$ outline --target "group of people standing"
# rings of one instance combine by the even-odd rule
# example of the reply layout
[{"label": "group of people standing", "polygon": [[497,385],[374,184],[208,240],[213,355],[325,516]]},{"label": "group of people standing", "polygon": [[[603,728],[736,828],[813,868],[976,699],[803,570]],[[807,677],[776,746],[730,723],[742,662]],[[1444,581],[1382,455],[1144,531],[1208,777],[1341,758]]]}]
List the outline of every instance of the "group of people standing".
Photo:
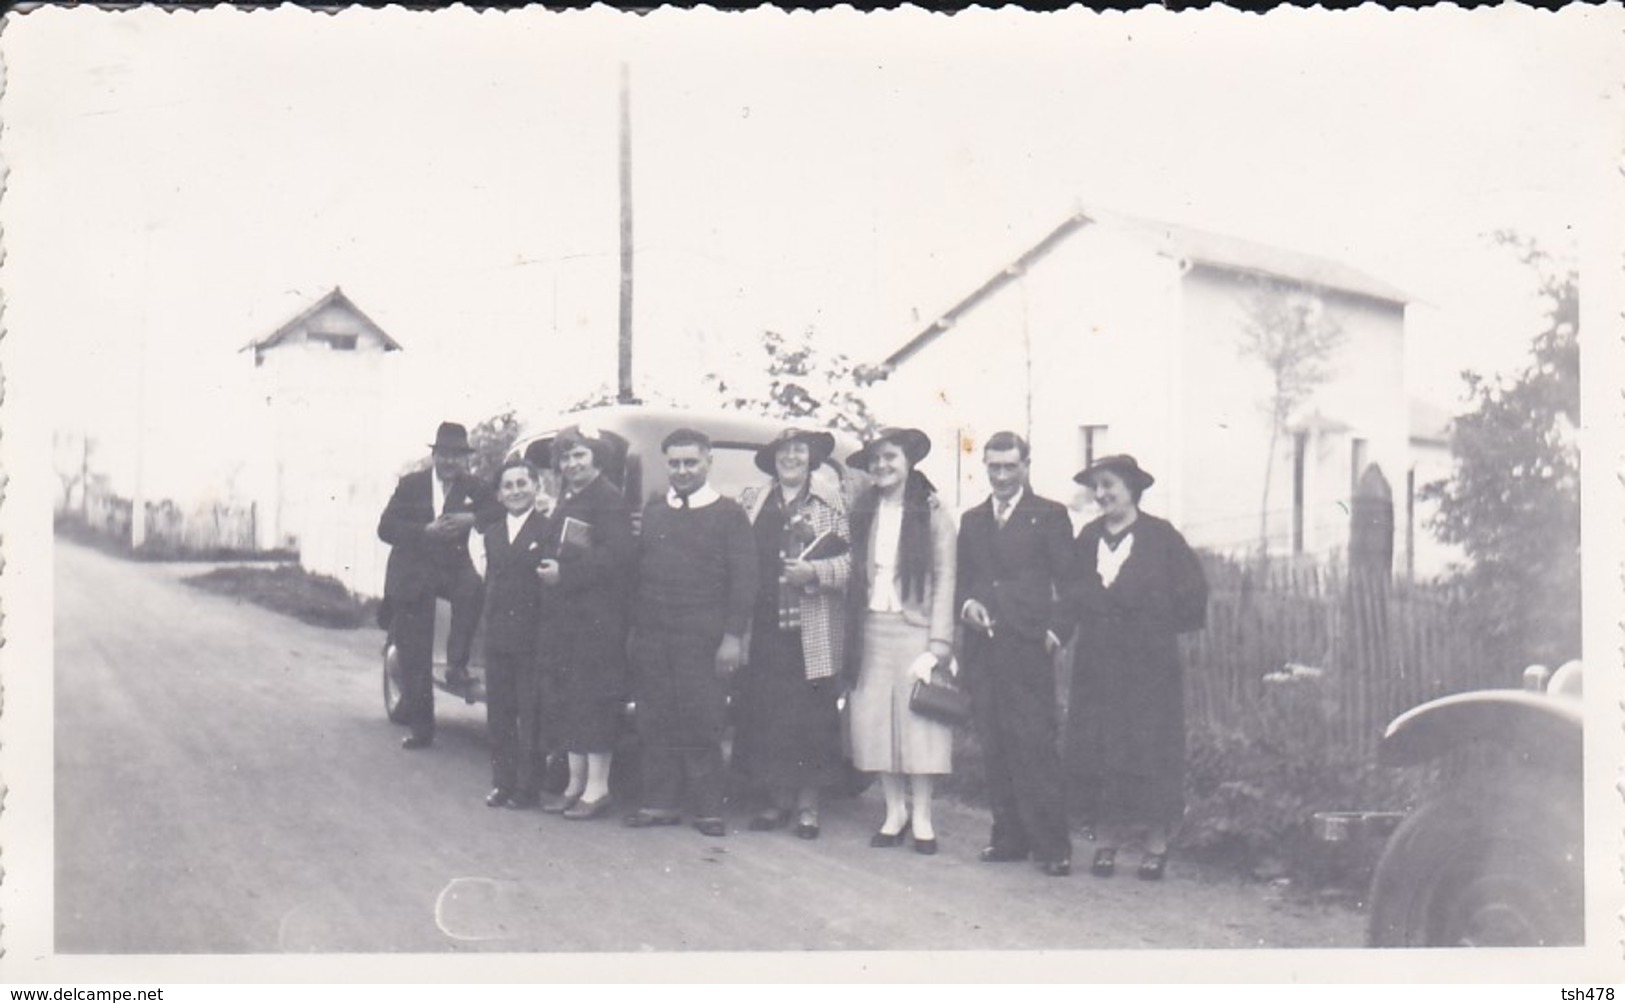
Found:
[{"label": "group of people standing", "polygon": [[[932,445],[918,428],[884,428],[847,460],[868,482],[851,504],[833,479],[816,477],[836,446],[830,433],[789,428],[758,450],[755,464],[771,481],[729,500],[710,486],[711,442],[701,431],[677,428],[662,441],[669,488],[644,506],[637,535],[628,503],[603,473],[612,447],[596,429],[576,425],[554,438],[552,459],[562,492],[550,512],[538,509],[540,471],[522,458],[507,461],[494,496],[467,476],[467,433],[448,422],[434,442],[432,469],[403,478],[380,521],[379,536],[392,545],[385,590],[402,667],[402,715],[412,728],[402,745],[420,749],[433,742],[431,649],[435,597],[453,600],[447,683],[466,686],[468,653],[483,589],[488,713],[493,769],[492,807],[537,808],[574,820],[598,819],[611,808],[609,774],[621,710],[630,695],[640,748],[641,802],[623,820],[631,828],[676,825],[686,816],[706,836],[726,835],[724,743],[733,693],[734,764],[768,796],[748,828],[819,838],[820,793],[842,780],[848,765],[878,775],[886,810],[869,845],[938,852],[932,809],[935,780],[952,772],[953,726],[910,709],[914,684],[958,673],[971,696],[994,820],[982,862],[1033,861],[1049,876],[1071,873],[1071,819],[1086,821],[1096,837],[1091,873],[1111,876],[1118,846],[1141,831],[1140,878],[1162,878],[1172,827],[1183,813],[1183,690],[1177,635],[1204,625],[1207,587],[1195,555],[1169,523],[1139,511],[1140,497],[1154,481],[1129,455],[1101,457],[1074,478],[1092,490],[1102,513],[1074,538],[1066,507],[1031,492],[1028,443],[1012,432],[994,434],[982,450],[991,496],[956,521],[919,467]],[[1056,655],[1076,637],[1064,747],[1058,738]],[[567,758],[570,778],[562,793],[542,790],[549,754]],[[467,554],[468,533],[483,532],[488,566],[483,585]]]}]

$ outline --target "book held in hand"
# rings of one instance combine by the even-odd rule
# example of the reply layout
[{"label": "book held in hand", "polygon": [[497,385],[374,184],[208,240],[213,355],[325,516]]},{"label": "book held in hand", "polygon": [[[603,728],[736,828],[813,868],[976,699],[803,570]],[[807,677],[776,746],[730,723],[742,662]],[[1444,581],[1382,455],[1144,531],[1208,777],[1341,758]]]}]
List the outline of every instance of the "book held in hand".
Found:
[{"label": "book held in hand", "polygon": [[564,553],[573,548],[584,551],[591,549],[593,542],[592,524],[567,515],[563,520],[560,539],[560,554]]},{"label": "book held in hand", "polygon": [[818,536],[803,549],[798,556],[799,560],[810,561],[827,559],[837,557],[848,552],[850,548],[848,542],[833,531],[829,531]]}]

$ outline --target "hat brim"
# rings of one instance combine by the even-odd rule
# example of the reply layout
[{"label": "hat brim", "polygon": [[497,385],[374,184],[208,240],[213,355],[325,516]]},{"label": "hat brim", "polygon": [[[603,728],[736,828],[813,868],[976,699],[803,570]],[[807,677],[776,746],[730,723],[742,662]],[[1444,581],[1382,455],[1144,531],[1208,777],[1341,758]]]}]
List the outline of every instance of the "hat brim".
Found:
[{"label": "hat brim", "polygon": [[477,451],[470,446],[462,446],[432,443],[428,444],[432,454],[443,455],[471,455]]},{"label": "hat brim", "polygon": [[755,464],[758,469],[769,476],[776,476],[776,456],[779,448],[788,443],[798,441],[807,443],[809,450],[809,470],[815,469],[830,458],[834,449],[834,436],[826,432],[798,431],[791,434],[778,437],[758,449],[755,455]]},{"label": "hat brim", "polygon": [[890,442],[897,444],[908,459],[911,466],[916,466],[931,452],[931,443],[929,438],[922,430],[911,428],[885,430],[848,458],[847,465],[862,471],[868,471],[876,449],[883,443]]},{"label": "hat brim", "polygon": [[1093,487],[1093,481],[1098,474],[1104,471],[1109,471],[1117,475],[1128,486],[1133,490],[1143,492],[1155,483],[1155,478],[1150,474],[1140,469],[1119,464],[1104,464],[1086,468],[1073,476],[1074,482],[1086,487]]}]

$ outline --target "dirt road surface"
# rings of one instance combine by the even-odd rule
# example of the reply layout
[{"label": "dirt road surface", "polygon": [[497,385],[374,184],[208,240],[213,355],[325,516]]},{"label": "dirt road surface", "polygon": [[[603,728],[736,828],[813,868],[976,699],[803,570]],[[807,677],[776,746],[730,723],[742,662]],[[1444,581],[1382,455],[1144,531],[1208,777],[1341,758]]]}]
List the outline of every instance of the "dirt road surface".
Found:
[{"label": "dirt road surface", "polygon": [[821,840],[745,831],[741,816],[727,838],[708,839],[688,828],[628,831],[614,818],[582,823],[483,806],[489,775],[482,710],[439,696],[440,733],[432,751],[406,752],[381,712],[377,630],[325,630],[183,584],[199,566],[133,564],[66,542],[56,547],[56,947],[62,953],[592,951],[1340,947],[1360,944],[1361,917],[1344,908],[1290,902],[1269,888],[1216,877],[1175,858],[1164,883],[1044,876],[1028,865],[983,865],[974,858],[988,831],[986,815],[970,806],[941,806],[938,857],[866,845],[881,812],[875,792],[826,806]]}]

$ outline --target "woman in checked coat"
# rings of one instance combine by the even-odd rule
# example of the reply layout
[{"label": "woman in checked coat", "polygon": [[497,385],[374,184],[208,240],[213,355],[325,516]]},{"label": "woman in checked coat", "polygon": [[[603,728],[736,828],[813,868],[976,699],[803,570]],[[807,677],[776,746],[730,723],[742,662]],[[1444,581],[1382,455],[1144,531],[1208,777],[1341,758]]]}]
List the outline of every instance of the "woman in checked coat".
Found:
[{"label": "woman in checked coat", "polygon": [[751,829],[762,831],[785,827],[796,814],[795,835],[807,840],[819,836],[819,790],[841,778],[844,768],[838,701],[841,689],[842,645],[845,635],[844,596],[850,565],[850,530],[838,487],[823,486],[813,475],[834,450],[831,434],[788,429],[757,452],[756,466],[774,478],[769,485],[744,491],[740,500],[752,523],[759,566],[759,587],[752,618],[747,664],[741,672],[738,757],[751,777],[768,789],[774,803],[750,821]]}]

